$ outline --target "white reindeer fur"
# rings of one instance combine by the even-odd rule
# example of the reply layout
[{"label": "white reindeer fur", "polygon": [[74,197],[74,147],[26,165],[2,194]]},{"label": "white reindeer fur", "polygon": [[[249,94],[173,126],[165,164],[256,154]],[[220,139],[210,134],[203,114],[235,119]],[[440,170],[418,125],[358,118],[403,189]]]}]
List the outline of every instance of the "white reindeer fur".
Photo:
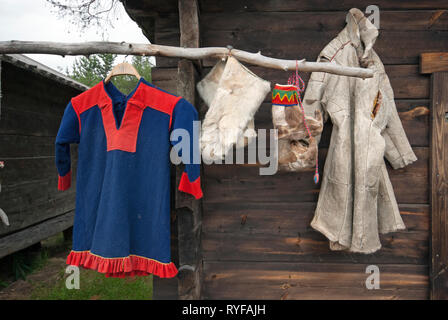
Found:
[{"label": "white reindeer fur", "polygon": [[197,88],[200,95],[209,107],[202,125],[201,146],[202,154],[204,158],[212,160],[222,159],[233,146],[241,147],[244,146],[248,139],[256,137],[253,119],[256,112],[266,96],[271,90],[270,83],[258,77],[232,57],[229,57],[226,63],[220,61],[202,81],[198,83]]}]

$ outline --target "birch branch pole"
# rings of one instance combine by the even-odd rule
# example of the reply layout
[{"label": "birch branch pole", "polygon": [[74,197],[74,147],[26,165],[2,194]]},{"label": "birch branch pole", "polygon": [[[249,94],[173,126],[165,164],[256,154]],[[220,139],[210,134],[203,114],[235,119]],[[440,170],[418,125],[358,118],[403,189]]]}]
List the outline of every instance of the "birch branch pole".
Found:
[{"label": "birch branch pole", "polygon": [[[218,59],[227,57],[230,54],[240,61],[259,66],[287,71],[296,69],[296,60],[287,60],[268,57],[261,55],[261,52],[253,53],[237,49],[221,47],[187,48],[150,44],[137,44],[122,42],[95,42],[73,43],[28,41],[13,41],[0,41],[0,54],[13,54],[22,53],[35,54],[74,55],[87,55],[102,53],[109,53],[125,55],[159,56],[197,60],[208,58],[214,58]],[[325,72],[338,75],[349,76],[363,78],[369,78],[373,77],[373,73],[371,69],[340,66],[333,63],[307,62],[304,60],[299,60],[298,65],[298,70],[305,72]]]}]

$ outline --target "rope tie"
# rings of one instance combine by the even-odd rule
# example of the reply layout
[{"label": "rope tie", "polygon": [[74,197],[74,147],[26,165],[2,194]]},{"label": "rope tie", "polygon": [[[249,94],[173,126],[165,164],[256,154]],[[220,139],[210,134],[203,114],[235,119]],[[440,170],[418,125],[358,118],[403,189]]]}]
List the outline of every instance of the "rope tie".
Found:
[{"label": "rope tie", "polygon": [[[298,69],[298,60],[296,60],[296,67],[295,74],[289,77],[288,81],[288,85],[292,85],[292,86],[296,87],[297,94],[298,100],[298,104],[302,112],[303,122],[307,131],[308,135],[310,139],[314,139],[311,135],[311,133],[308,125],[306,121],[305,113],[304,108],[302,102],[302,98],[301,94],[304,93],[305,89],[305,83],[301,77],[299,76]],[[318,161],[318,154],[316,154],[315,166],[314,183],[318,184],[319,180]]]}]

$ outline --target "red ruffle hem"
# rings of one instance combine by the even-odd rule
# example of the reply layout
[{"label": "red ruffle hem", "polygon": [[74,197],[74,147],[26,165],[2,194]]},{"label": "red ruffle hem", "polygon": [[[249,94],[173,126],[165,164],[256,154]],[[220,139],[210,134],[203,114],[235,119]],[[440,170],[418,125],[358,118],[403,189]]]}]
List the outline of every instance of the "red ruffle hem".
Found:
[{"label": "red ruffle hem", "polygon": [[93,254],[89,251],[71,251],[67,258],[66,262],[68,265],[81,266],[87,269],[92,269],[105,274],[106,277],[113,277],[122,278],[130,276],[146,276],[152,274],[160,277],[161,278],[171,278],[177,275],[178,271],[174,263],[163,263],[149,258],[133,255],[121,258],[106,258]]}]

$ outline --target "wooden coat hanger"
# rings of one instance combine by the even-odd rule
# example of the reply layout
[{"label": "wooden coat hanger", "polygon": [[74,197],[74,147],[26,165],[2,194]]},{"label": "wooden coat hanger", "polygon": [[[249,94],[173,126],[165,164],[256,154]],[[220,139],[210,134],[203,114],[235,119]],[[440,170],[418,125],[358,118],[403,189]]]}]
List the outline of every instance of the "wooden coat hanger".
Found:
[{"label": "wooden coat hanger", "polygon": [[127,62],[122,62],[113,67],[113,68],[110,72],[105,79],[105,83],[108,83],[111,79],[112,77],[120,75],[132,75],[136,77],[140,81],[141,77],[136,69],[132,65]]}]

